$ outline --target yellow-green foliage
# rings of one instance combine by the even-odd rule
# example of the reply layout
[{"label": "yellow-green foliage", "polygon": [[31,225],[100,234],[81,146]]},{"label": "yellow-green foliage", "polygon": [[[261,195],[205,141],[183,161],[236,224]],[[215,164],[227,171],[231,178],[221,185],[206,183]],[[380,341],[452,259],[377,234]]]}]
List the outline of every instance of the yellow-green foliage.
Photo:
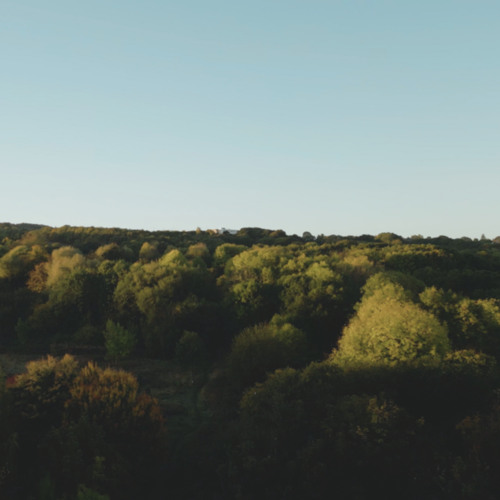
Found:
[{"label": "yellow-green foliage", "polygon": [[66,246],[53,251],[49,262],[47,265],[47,287],[51,287],[55,285],[63,278],[69,275],[73,270],[84,266],[86,262],[85,258],[79,250],[70,246]]},{"label": "yellow-green foliage", "polygon": [[248,249],[246,246],[229,243],[225,243],[216,247],[214,254],[214,262],[218,265],[225,265],[231,258]]},{"label": "yellow-green foliage", "polygon": [[500,301],[495,299],[473,300],[466,298],[460,301],[456,306],[455,315],[461,328],[461,335],[466,339],[476,339],[481,348],[492,347],[487,345],[495,343],[498,350],[500,342],[494,339],[500,334]]},{"label": "yellow-green foliage", "polygon": [[103,259],[114,260],[127,258],[131,258],[133,254],[129,248],[125,246],[120,246],[116,243],[108,243],[110,244],[103,245],[99,247],[95,250],[95,256]]},{"label": "yellow-green foliage", "polygon": [[447,266],[453,258],[451,254],[447,251],[430,244],[416,244],[408,245],[396,244],[392,244],[380,250],[379,256],[386,269],[394,269],[408,273],[412,273],[419,269],[428,267],[436,269]]},{"label": "yellow-green foliage", "polygon": [[473,299],[466,297],[462,297],[450,291],[446,292],[435,287],[428,287],[419,296],[420,300],[430,311],[448,324],[450,338],[455,349],[473,349],[499,357],[500,353],[500,301],[494,298],[484,299]]},{"label": "yellow-green foliage", "polygon": [[376,270],[375,262],[370,257],[369,251],[361,248],[354,248],[345,252],[342,260],[341,267],[343,273],[348,274],[355,277],[366,278]]},{"label": "yellow-green foliage", "polygon": [[39,387],[43,386],[45,381],[50,381],[50,383],[68,384],[75,376],[78,366],[74,358],[71,355],[67,354],[60,358],[56,358],[50,355],[40,360],[28,362],[26,366],[26,372],[19,375],[16,380],[16,385],[24,388],[28,390],[33,387]]},{"label": "yellow-green foliage", "polygon": [[165,254],[159,259],[159,263],[161,266],[174,267],[178,267],[187,265],[187,260],[180,250],[176,249],[170,251]]},{"label": "yellow-green foliage", "polygon": [[68,354],[61,358],[56,358],[51,356],[35,361],[29,362],[26,366],[26,372],[17,376],[14,391],[16,393],[15,400],[21,414],[28,419],[37,419],[44,418],[56,420],[60,419],[63,406],[69,395],[70,387],[78,372],[78,365],[74,358]]},{"label": "yellow-green foliage", "polygon": [[139,257],[141,261],[150,261],[159,258],[159,252],[157,247],[157,243],[144,242],[140,249],[139,253]]},{"label": "yellow-green foliage", "polygon": [[226,274],[231,281],[235,281],[254,280],[259,283],[266,284],[270,284],[275,282],[277,278],[279,269],[283,262],[287,261],[289,257],[287,250],[281,247],[254,247],[237,255],[231,260],[226,269]]},{"label": "yellow-green foliage", "polygon": [[186,252],[186,256],[190,258],[200,258],[207,262],[210,257],[210,251],[205,243],[200,242],[189,246]]},{"label": "yellow-green foliage", "polygon": [[363,288],[363,299],[366,299],[375,293],[382,294],[388,297],[398,298],[402,300],[410,300],[416,298],[418,293],[424,289],[424,284],[420,281],[409,275],[396,271],[377,272],[368,279]]},{"label": "yellow-green foliage", "polygon": [[80,370],[75,359],[67,354],[62,358],[49,357],[26,364],[26,372],[17,376],[14,391],[14,398],[23,415],[35,419],[47,408],[59,413],[59,419],[64,411],[66,420],[72,420],[84,415],[99,424],[109,427],[120,427],[145,421],[154,422],[156,426],[161,427],[162,423],[161,413],[156,400],[144,394],[140,394],[137,379],[131,374],[125,371],[108,368],[102,369],[92,362]]},{"label": "yellow-green foliage", "polygon": [[47,273],[47,262],[41,262],[35,266],[33,270],[29,273],[29,277],[26,283],[27,288],[32,291],[37,292],[41,292],[45,290],[48,276]]},{"label": "yellow-green foliage", "polygon": [[344,330],[343,335],[339,342],[339,347],[332,357],[335,362],[340,364],[359,363],[387,364],[392,365],[400,363],[419,361],[423,362],[439,359],[449,351],[450,347],[446,328],[430,313],[425,311],[415,304],[406,300],[404,296],[384,287],[362,301],[355,316]]},{"label": "yellow-green foliage", "polygon": [[42,248],[36,244],[32,247],[24,245],[18,245],[12,249],[0,258],[0,278],[13,279],[24,275],[37,263],[38,263],[45,258],[45,254]]},{"label": "yellow-green foliage", "polygon": [[492,376],[497,368],[497,363],[494,357],[483,353],[479,353],[471,349],[452,351],[444,357],[442,368],[445,373],[465,374],[471,376]]}]

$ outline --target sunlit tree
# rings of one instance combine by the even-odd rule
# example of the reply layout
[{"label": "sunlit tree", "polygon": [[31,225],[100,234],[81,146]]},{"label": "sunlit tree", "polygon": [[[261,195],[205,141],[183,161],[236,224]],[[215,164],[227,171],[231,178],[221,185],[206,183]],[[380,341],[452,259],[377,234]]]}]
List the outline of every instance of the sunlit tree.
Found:
[{"label": "sunlit tree", "polygon": [[331,357],[335,362],[345,365],[352,363],[385,364],[392,365],[400,363],[421,362],[431,362],[439,359],[450,350],[450,345],[446,327],[439,322],[434,315],[424,310],[414,303],[406,300],[399,293],[397,287],[394,295],[394,289],[382,288],[361,302],[356,314],[344,330],[337,349]]}]

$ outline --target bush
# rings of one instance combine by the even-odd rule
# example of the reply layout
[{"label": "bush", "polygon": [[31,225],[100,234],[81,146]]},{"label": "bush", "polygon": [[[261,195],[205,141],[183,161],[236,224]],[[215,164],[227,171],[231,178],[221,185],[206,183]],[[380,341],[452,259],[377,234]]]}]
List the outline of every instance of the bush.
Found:
[{"label": "bush", "polygon": [[303,363],[307,349],[307,343],[305,333],[288,323],[279,324],[271,323],[258,325],[248,328],[241,332],[234,340],[228,359],[229,374],[234,384],[242,389],[258,382],[262,382],[268,373],[280,368],[291,367],[298,367]]},{"label": "bush", "polygon": [[132,353],[136,344],[136,338],[134,334],[117,323],[108,320],[106,324],[106,328],[104,332],[105,345],[107,357],[115,361],[125,358]]}]

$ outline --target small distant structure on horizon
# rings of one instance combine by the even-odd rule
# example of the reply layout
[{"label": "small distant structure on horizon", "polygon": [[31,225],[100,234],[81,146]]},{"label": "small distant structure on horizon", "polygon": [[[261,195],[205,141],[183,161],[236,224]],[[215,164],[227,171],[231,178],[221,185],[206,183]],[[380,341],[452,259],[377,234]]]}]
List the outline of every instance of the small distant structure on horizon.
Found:
[{"label": "small distant structure on horizon", "polygon": [[218,234],[222,234],[227,233],[231,235],[235,235],[237,234],[239,230],[232,229],[228,229],[223,227],[219,229],[216,229],[217,233]]}]

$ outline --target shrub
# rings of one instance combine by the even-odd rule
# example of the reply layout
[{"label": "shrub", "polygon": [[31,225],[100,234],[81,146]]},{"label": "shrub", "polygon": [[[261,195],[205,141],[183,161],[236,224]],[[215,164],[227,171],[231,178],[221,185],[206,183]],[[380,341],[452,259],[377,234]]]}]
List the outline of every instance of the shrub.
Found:
[{"label": "shrub", "polygon": [[136,344],[136,338],[134,334],[117,323],[108,320],[106,324],[106,328],[104,332],[105,345],[107,357],[115,361],[125,358],[132,353]]}]

